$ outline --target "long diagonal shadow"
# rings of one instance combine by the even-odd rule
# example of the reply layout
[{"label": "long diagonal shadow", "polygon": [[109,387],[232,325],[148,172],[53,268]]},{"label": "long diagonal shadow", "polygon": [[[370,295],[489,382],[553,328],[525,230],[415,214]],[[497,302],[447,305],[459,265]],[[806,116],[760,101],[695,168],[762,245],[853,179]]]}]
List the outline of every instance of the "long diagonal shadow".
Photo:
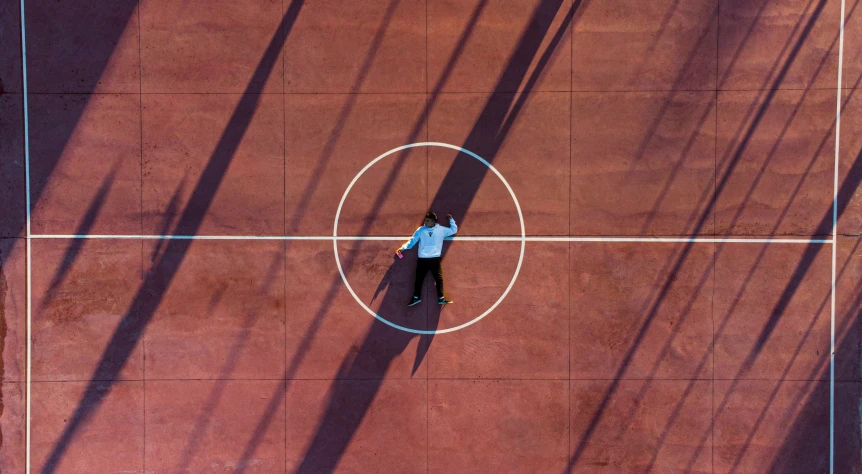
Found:
[{"label": "long diagonal shadow", "polygon": [[[382,378],[392,361],[407,347],[414,336],[374,321],[353,361],[346,360],[332,389],[331,402],[298,469],[303,472],[334,469],[383,382]],[[521,83],[562,2],[548,0],[538,6],[509,63],[498,81],[498,90],[506,84]],[[287,369],[286,377],[289,381],[296,372],[340,285],[336,278],[323,300],[324,304],[314,319]],[[486,2],[482,1],[477,7],[434,91],[410,137],[414,140],[422,129],[422,124],[454,65]],[[249,459],[259,443],[287,388],[287,385],[272,397],[269,404],[244,452],[243,459]],[[487,130],[489,123],[498,130],[506,129],[508,107],[502,107],[490,99],[481,117],[487,120],[493,118],[484,125],[480,117],[470,136],[476,139],[480,130]],[[560,41],[573,18],[577,7],[583,2],[577,1],[564,18],[564,22],[536,66],[528,84],[535,84],[540,73],[550,60],[551,53]],[[378,203],[388,194],[388,185],[394,180],[404,161],[402,156],[385,182],[377,199]],[[431,339],[424,337],[420,342],[415,367],[419,364]],[[359,387],[349,379],[368,378],[368,367],[372,367],[377,380],[365,380],[364,386]],[[392,294],[388,292],[381,307],[392,304]],[[353,258],[347,257],[344,267],[349,270]],[[373,221],[373,215],[366,220],[363,230]],[[491,161],[494,157],[486,152],[484,157]],[[354,245],[353,256],[361,243]],[[376,205],[371,207],[374,213],[380,207]],[[490,116],[492,109],[499,113]],[[509,127],[514,117],[509,116]],[[466,213],[467,204],[461,208]],[[437,326],[429,323],[428,328]]]},{"label": "long diagonal shadow", "polygon": [[[762,411],[749,432],[748,436],[731,469],[733,471],[737,469],[766,413],[766,409],[777,394],[794,363],[817,320],[813,318],[778,379],[779,381],[773,389]],[[799,110],[799,106],[803,103],[811,90],[811,86],[809,86],[798,101],[797,106],[787,120],[784,127],[775,139],[772,147],[768,153],[763,164],[735,216],[731,220],[729,228],[733,228],[754,191],[762,175]],[[803,182],[832,136],[831,132],[827,132],[814,153],[802,177],[798,182],[794,190],[790,193],[788,201],[768,234],[770,235],[777,231],[779,226],[787,215],[795,198],[799,195]],[[737,304],[768,249],[768,245],[764,245],[755,259],[750,271],[735,297],[730,300],[734,302],[729,308],[714,334],[721,334],[726,326]],[[681,413],[682,406],[693,388],[696,380],[691,380],[668,420],[659,438],[659,442],[649,464],[650,468],[655,462],[660,449],[677,418]],[[705,353],[697,367],[696,374],[700,373],[713,351],[712,347]],[[705,271],[704,276],[713,268],[715,262],[726,244],[722,244],[717,248],[713,262]],[[826,56],[811,76],[815,78],[818,77],[826,63]],[[647,390],[656,370],[652,371],[641,392],[641,396]],[[828,295],[814,314],[819,314],[830,300]],[[692,468],[699,451],[693,455],[686,469]],[[831,51],[837,43],[838,39],[837,34],[831,44],[826,50]],[[847,20],[852,17],[858,2],[848,11]],[[706,431],[699,443],[704,443],[712,429]],[[853,95],[853,90],[846,99],[842,108],[846,107]],[[855,89],[862,80],[862,75],[851,88]],[[670,346],[669,340],[661,354],[666,353]],[[835,125],[834,121],[828,129],[832,130]],[[783,306],[780,299],[778,306]],[[797,467],[804,464],[796,463]],[[819,228],[825,224],[822,221]],[[798,403],[798,398],[792,405]],[[812,373],[811,379],[816,375]],[[624,420],[623,425],[628,422]],[[738,375],[743,375],[741,371]],[[797,398],[801,397],[798,393]],[[787,294],[783,296],[791,296]]]},{"label": "long diagonal shadow", "polygon": [[[331,388],[328,406],[297,471],[302,472],[315,472],[333,470],[340,460],[383,384],[383,376],[391,363],[406,347],[414,336],[375,321],[352,362],[347,360],[339,378],[348,379],[336,381]],[[530,92],[568,29],[580,2],[573,5],[537,63],[532,75],[524,83],[528,70],[562,3],[558,1],[546,1],[537,8],[509,63],[499,79],[497,90],[504,85],[523,83],[524,92],[519,95],[507,94],[489,99],[462,147],[478,153],[490,162],[494,160]],[[487,167],[477,171],[470,158],[458,156],[448,172],[431,204],[432,209],[445,207],[457,215],[464,216],[477,191]],[[372,360],[380,369],[377,379],[360,382],[350,381],[362,376]],[[420,340],[415,369],[427,352],[432,340],[432,335],[423,335]],[[387,292],[381,307],[397,304],[404,295]],[[428,322],[428,329],[435,329],[439,316],[433,314]],[[449,197],[457,188],[459,201],[453,203]],[[489,132],[493,138],[488,140]]]},{"label": "long diagonal shadow", "polygon": [[[756,257],[746,278],[740,285],[738,292],[731,300],[733,304],[729,307],[715,331],[715,335],[722,334],[727,326],[736,308],[760,264],[766,255],[769,245],[764,245]],[[774,388],[765,406],[769,405],[779,390],[818,320],[817,317],[813,317],[801,337],[796,347],[782,372],[777,378],[778,382]],[[801,278],[808,270],[799,271],[798,267],[788,286],[771,313],[773,318],[780,317],[795,292],[793,278]],[[732,467],[731,471],[735,470],[745,453],[766,411],[764,409],[758,417]],[[661,439],[665,439],[686,398],[685,394],[678,403],[662,434]],[[807,171],[811,169],[820,151],[827,142],[831,135],[827,133],[811,161]],[[742,377],[751,366],[745,364],[753,364],[753,359],[751,354],[737,374],[736,378]],[[790,209],[791,202],[788,202],[779,218],[773,226],[773,231],[777,228]],[[711,347],[704,355],[699,366],[698,373],[713,352]],[[818,316],[827,304],[829,296],[827,296],[818,309],[811,313]],[[799,260],[806,265],[813,262],[814,257],[806,254]],[[802,183],[801,179],[791,196],[791,199],[799,193]],[[705,431],[700,442],[705,442],[711,429]],[[716,252],[715,262],[723,248],[719,248]],[[726,397],[729,397],[736,384],[735,381]],[[697,457],[693,456],[689,464],[689,468]],[[721,414],[720,410],[715,413],[716,417]]]},{"label": "long diagonal shadow", "polygon": [[[147,275],[126,313],[122,318],[110,340],[94,372],[99,378],[108,379],[107,388],[93,376],[61,436],[54,446],[41,472],[52,473],[56,471],[64,455],[78,430],[93,416],[110,391],[111,387],[139,341],[167,291],[192,243],[192,240],[174,239],[167,244],[165,251]],[[192,193],[187,206],[178,221],[178,227],[190,230],[190,234],[196,234],[208,209],[247,130],[258,106],[263,86],[274,69],[287,36],[303,5],[303,0],[294,0],[287,10],[274,36],[267,47],[253,75],[213,153]]]},{"label": "long diagonal shadow", "polygon": [[[691,134],[689,141],[684,147],[680,159],[666,180],[641,231],[646,232],[668,192],[673,181],[698,137],[696,132]],[[736,64],[747,41],[756,30],[757,23],[771,1],[766,0],[760,6],[748,28],[731,55],[732,59],[726,67],[724,75],[718,79],[716,86],[719,91],[730,76]],[[641,158],[665,114],[669,110],[672,103],[672,98],[678,93],[675,89],[669,100],[664,105],[651,125],[635,155],[636,160]],[[695,131],[700,130],[708,118],[718,106],[717,96],[711,100],[694,128]],[[802,25],[797,22],[777,56],[780,59],[793,45],[793,37]],[[762,85],[762,89],[770,89],[770,79],[781,66],[781,60],[775,60]],[[746,125],[747,120],[755,114],[757,107],[753,104],[746,113],[735,136],[740,136]],[[709,193],[704,193],[698,201],[694,209],[700,209],[701,204],[708,203]],[[778,80],[774,81],[771,88],[777,88],[785,74],[781,74]],[[684,227],[688,233],[688,225],[696,220],[696,212]],[[680,84],[684,74],[683,70],[674,85]],[[817,0],[809,0],[806,10],[813,4]],[[698,226],[692,233],[699,233],[703,228]],[[796,46],[801,48],[802,42],[798,41]],[[714,208],[717,202],[711,202]],[[718,14],[717,9],[714,14]]]},{"label": "long diagonal shadow", "polygon": [[[714,334],[721,334],[729,322],[748,285],[752,280],[769,247],[766,243],[755,258],[748,274],[740,285],[737,294],[730,300],[734,303],[729,307]],[[696,380],[692,379],[687,386],[680,400],[674,408],[659,437],[659,442],[649,464],[650,467],[655,463],[659,451],[671,428],[680,414],[683,405],[694,386]],[[773,390],[769,400],[775,397],[784,380],[818,319],[812,318],[785,367],[782,373],[778,378],[779,382]],[[804,174],[780,216],[772,227],[775,231],[789,211],[793,199],[799,192],[804,178]],[[765,409],[759,416],[735,462],[732,470],[736,468],[745,452],[750,441],[765,413]],[[698,449],[689,461],[687,469],[691,469],[698,457],[699,451],[711,432],[711,429],[704,431],[703,437],[699,440]],[[810,170],[823,147],[827,144],[831,134],[827,133],[814,155],[805,174]],[[698,365],[695,374],[699,374],[714,351],[711,348],[705,352]],[[713,263],[704,272],[704,276],[710,272],[723,249],[724,244],[717,249]],[[819,314],[828,302],[828,296],[812,314]],[[653,373],[645,384],[644,391],[648,387]],[[782,305],[780,298],[777,307]],[[741,371],[737,376],[745,375]]]},{"label": "long diagonal shadow", "polygon": [[[121,160],[117,160],[111,170],[102,182],[101,186],[92,200],[81,221],[75,231],[75,235],[85,235],[89,234],[95,223],[97,217],[106,200],[111,188],[115,176],[121,163]],[[57,290],[62,284],[85,243],[85,239],[74,239],[67,249],[55,274],[52,278],[47,290],[39,306],[43,306],[52,300]]]},{"label": "long diagonal shadow", "polygon": [[[858,336],[862,330],[862,283],[857,279],[845,294],[854,295],[845,306],[844,318],[836,322],[836,336],[835,357],[836,386],[834,404],[834,472],[859,472],[862,464],[859,454],[860,444],[858,433],[861,417],[859,409],[860,392],[858,380],[860,365]],[[812,440],[817,440],[824,450],[828,449],[823,435],[828,429],[828,418],[824,412],[831,405],[829,390],[811,390],[809,386],[820,384],[816,376],[829,368],[829,356],[822,358],[813,369],[804,386],[788,406],[797,407],[806,395],[810,394],[803,407],[798,410],[799,415],[787,430],[788,435],[779,452],[774,458],[768,472],[775,473],[799,473],[799,467],[810,464]],[[848,254],[845,266],[851,266],[862,242],[856,235],[856,242]],[[852,368],[852,377],[842,391],[840,374]],[[845,399],[843,393],[848,388],[853,397],[852,403]],[[840,358],[838,354],[848,354],[856,357]],[[857,167],[857,172],[862,171],[862,167]],[[856,159],[862,161],[862,154]]]},{"label": "long diagonal shadow", "polygon": [[[62,86],[73,86],[73,93],[91,93],[95,91],[138,5],[138,0],[118,0],[110,2],[110,8],[100,4],[88,10],[86,14],[64,15],[63,31],[67,38],[74,38],[76,45],[72,54],[73,48],[67,47],[63,49],[64,54],[27,58],[30,84],[35,74],[45,69],[51,74],[60,75],[72,72],[75,78]],[[38,156],[31,156],[32,175],[29,189],[31,207],[35,207],[46,188],[61,156],[88,104],[87,100],[65,102],[64,112],[51,114],[52,135],[50,140],[56,146]],[[57,43],[57,38],[46,35],[46,39],[41,37],[39,17],[31,13],[26,26],[29,49],[33,51],[49,41]],[[23,235],[25,221],[21,220],[19,228],[13,230],[12,235]],[[30,89],[29,94],[47,91]],[[5,263],[6,256],[0,256],[0,264]],[[31,119],[37,115],[30,110]],[[52,51],[59,51],[54,43]],[[87,57],[78,56],[79,51]],[[63,120],[59,124],[52,120]]]},{"label": "long diagonal shadow", "polygon": [[[647,220],[640,232],[646,232],[663,199],[669,190],[674,178],[692,149],[698,137],[698,131],[713,112],[712,108],[718,106],[713,98],[707,105],[704,112],[698,120],[693,132],[686,143],[682,148],[680,158],[671,172],[657,198]],[[665,102],[648,128],[646,133],[635,153],[636,161],[641,157],[672,103],[672,98],[678,93],[677,88],[687,73],[684,67],[678,75],[672,88],[670,99]],[[694,211],[684,227],[688,233],[689,225],[695,224],[695,232],[699,232],[704,227],[697,219],[697,210],[703,208],[704,204],[709,204],[710,196],[714,194],[711,189],[705,189],[693,207]],[[719,88],[724,84],[738,59],[740,51],[755,29],[756,22],[752,22],[743,36],[742,40],[732,54],[732,59],[723,76],[718,80],[717,87]],[[702,42],[706,39],[709,28],[707,28],[694,47],[693,52],[686,60],[685,65],[691,64]],[[666,274],[673,266],[669,259],[667,263],[658,273],[660,275]],[[769,2],[768,0],[762,3],[755,16],[759,18]],[[768,76],[771,77],[780,64],[777,60]],[[779,58],[790,46],[790,40],[782,49]],[[752,107],[746,115],[746,121],[751,115],[756,107]],[[718,12],[714,10],[710,18],[715,18]],[[649,302],[646,306],[640,312],[646,311],[649,306]],[[769,82],[765,82],[763,87],[767,87]],[[646,300],[652,301],[652,296]],[[740,128],[739,133],[744,129]]]},{"label": "long diagonal shadow", "polygon": [[[322,304],[314,316],[299,345],[285,370],[285,384],[277,389],[269,398],[269,402],[243,451],[239,472],[244,472],[246,464],[242,462],[251,459],[270,424],[292,381],[309,351],[318,331],[336,296],[341,287],[340,279],[334,279],[322,299]],[[408,142],[415,141],[422,129],[431,108],[439,96],[468,40],[471,35],[488,0],[482,0],[474,9],[466,26],[458,40],[454,51],[442,73],[425,107],[409,135]],[[386,189],[395,179],[406,157],[406,152],[397,157],[395,169],[391,171],[372,209],[376,209],[385,198]],[[290,229],[297,227],[302,217],[301,211],[294,215]],[[369,230],[372,220],[368,218],[359,233],[363,235]],[[349,270],[353,263],[353,258],[347,258],[344,263],[344,269]],[[313,190],[307,187],[302,196],[310,195]],[[329,140],[335,140],[335,133],[339,131],[336,126]],[[335,148],[329,147],[324,151],[323,160],[327,159],[327,151]],[[350,111],[346,106],[341,112],[345,113]],[[316,169],[324,169],[320,165]]]},{"label": "long diagonal shadow", "polygon": [[[263,312],[261,306],[256,306],[248,312],[243,322],[242,329],[225,358],[225,363],[221,370],[219,380],[211,391],[201,411],[202,415],[195,421],[192,431],[187,438],[188,442],[182,452],[182,457],[175,472],[187,472],[192,461],[200,445],[209,423],[209,414],[213,412],[218,405],[227,385],[225,379],[229,378],[240,360],[241,353],[251,335],[251,329]],[[258,293],[262,295],[268,294],[283,264],[285,255],[280,247],[268,269]]]},{"label": "long diagonal shadow", "polygon": [[[695,226],[695,234],[706,224],[718,197],[725,188],[750,141],[772,102],[778,89],[777,85],[781,84],[798,54],[806,39],[810,34],[817,19],[825,6],[825,0],[820,0],[783,65],[777,72],[773,84],[755,113],[732,156],[722,161],[728,161],[721,180],[717,182],[711,202],[706,212],[702,213]],[[621,376],[630,364],[640,344],[656,315],[658,308],[669,292],[673,279],[668,279],[662,286],[654,303],[618,369],[573,453],[565,472],[571,472],[583,454],[605,411],[608,404],[619,387]],[[781,313],[773,312],[773,318],[767,323],[758,340],[758,344],[749,356],[748,364],[752,363],[764,341],[768,338],[778,319],[774,316]],[[695,243],[687,243],[669,274],[675,274],[687,259]],[[812,261],[804,259],[797,271],[806,272]],[[784,302],[782,312],[789,298],[787,290],[779,302]],[[791,296],[796,290],[795,286],[788,289]],[[803,255],[808,258],[813,258],[809,250]]]},{"label": "long diagonal shadow", "polygon": [[[212,390],[203,410],[195,423],[192,433],[188,438],[187,446],[183,451],[183,458],[179,465],[179,471],[184,471],[190,465],[199,443],[199,438],[208,426],[209,414],[218,403],[224,391],[225,381],[220,381]],[[385,11],[383,19],[373,39],[360,68],[352,90],[360,90],[368,74],[390,24],[396,8],[401,0],[392,0]],[[338,120],[330,132],[325,148],[311,176],[318,176],[322,175],[335,150],[335,146],[348,119],[355,105],[358,95],[351,94],[340,111]],[[291,235],[298,231],[301,220],[320,181],[311,179],[301,194],[297,208],[290,222],[285,224],[286,235]],[[234,344],[231,354],[222,368],[222,379],[226,379],[235,367],[239,352],[248,340],[245,331]],[[249,463],[241,462],[249,460],[253,452],[243,452],[238,468],[241,473]],[[279,405],[270,402],[264,412],[267,419]],[[285,241],[282,257],[286,257],[291,247],[291,241]],[[265,430],[254,430],[253,439],[259,439]],[[280,395],[276,394],[270,398],[280,400]]]},{"label": "long diagonal shadow", "polygon": [[[688,153],[697,138],[697,134],[693,133],[681,156],[669,175],[644,224],[641,229],[641,233],[645,233],[654,219],[661,204],[668,193],[672,183],[681,168]],[[731,61],[725,68],[724,74],[718,81],[716,87],[720,90],[732,72],[740,56],[741,51],[755,30],[759,20],[763,13],[769,5],[770,0],[762,2],[749,25],[731,56]],[[678,76],[673,88],[671,96],[665,103],[650,126],[635,154],[636,161],[642,157],[652,137],[672,103],[672,98],[679,93],[675,88],[684,78],[686,71],[682,70]],[[800,22],[795,25],[793,29],[788,35],[788,40],[775,57],[780,58],[791,48],[793,38],[802,26]],[[770,80],[779,68],[781,61],[776,59],[767,75],[762,86],[763,89],[768,89]],[[694,130],[699,130],[711,113],[711,107],[707,107],[705,112],[698,121]],[[745,126],[745,122],[752,114],[754,107],[752,107],[742,122],[740,130]],[[810,0],[803,10],[806,11],[814,4],[816,0]],[[816,74],[823,68],[826,57],[818,67]],[[717,104],[714,99],[710,101],[710,106],[715,107]],[[696,210],[702,203],[703,199],[697,201]],[[776,87],[781,81],[775,81],[772,88]],[[856,8],[855,3],[848,18]],[[689,63],[694,58],[690,57],[685,64]],[[833,45],[838,41],[836,36]],[[810,91],[811,85],[805,91]],[[819,12],[814,14],[819,17]]]},{"label": "long diagonal shadow", "polygon": [[[731,468],[731,472],[735,471],[738,467],[766,414],[767,409],[772,401],[776,397],[796,359],[815,324],[818,319],[812,318],[791,357],[778,379],[778,383],[773,388],[762,411],[758,416]],[[804,266],[812,262],[814,257],[806,254],[801,260],[802,264],[797,268],[788,286],[773,311],[771,319],[772,327],[768,322],[763,331],[773,330],[775,324],[795,291],[793,288],[807,271]],[[776,231],[789,210],[793,199],[799,192],[804,178],[812,168],[820,153],[829,142],[832,135],[830,131],[824,137],[814,153],[811,161],[796,188],[790,195],[790,199],[773,227],[772,232]],[[756,258],[751,270],[745,280],[740,287],[739,293],[731,300],[735,302],[726,313],[715,334],[722,333],[736,305],[764,256],[768,246],[764,246]],[[665,439],[673,423],[680,412],[681,407],[693,385],[691,381],[681,400],[677,405],[659,440]],[[767,162],[774,152],[799,109],[795,109],[784,128],[777,138],[767,157]],[[739,378],[753,363],[752,356],[759,350],[756,344],[754,349],[740,369],[735,378]],[[839,195],[839,200],[849,200],[850,196],[843,193],[850,192],[857,185],[850,179],[849,188],[842,186]],[[722,412],[737,383],[735,380],[733,384],[720,405],[720,409],[716,414],[716,418]],[[842,109],[849,103],[857,87],[862,79],[861,75],[851,89],[851,92],[845,100]],[[831,205],[828,210],[817,229],[822,228],[830,222],[831,216]],[[812,313],[817,315],[824,309],[829,300],[828,294],[817,310]],[[690,460],[687,468],[691,468],[701,448],[700,446]],[[698,368],[698,372],[712,352],[711,348],[704,356]],[[712,430],[711,426],[704,434],[698,446],[705,442]],[[850,19],[858,5],[857,1],[849,11],[845,21]],[[811,77],[817,77],[825,64],[825,58]],[[758,180],[756,179],[743,202],[747,202]],[[762,346],[768,338],[768,334],[762,334],[758,341]],[[802,394],[798,393],[790,406],[794,406],[801,400]],[[817,374],[818,370],[815,366],[809,379],[813,381]],[[799,101],[801,105],[811,88],[809,86]],[[807,456],[808,462],[818,462],[821,458]],[[806,464],[800,462],[791,464],[797,469]],[[827,51],[834,47],[838,40],[837,35]],[[733,219],[730,226],[732,228],[742,209]],[[835,125],[834,120],[828,130],[832,130]],[[657,450],[650,464],[654,462],[657,455]],[[716,254],[716,258],[721,251],[720,247]],[[760,172],[765,171],[765,163]],[[815,469],[811,466],[807,466],[806,469]],[[779,462],[777,457],[775,463]]]},{"label": "long diagonal shadow", "polygon": [[[741,377],[751,368],[762,349],[777,326],[792,298],[801,284],[803,277],[807,274],[824,245],[812,243],[808,245],[782,293],[749,353],[741,365],[728,390],[715,410],[714,417],[709,429],[704,432],[700,442],[704,442],[712,431],[714,421],[725,409]],[[862,168],[862,153],[852,165],[848,176],[837,191],[838,197],[836,202],[832,202],[817,226],[818,230],[831,229],[832,206],[836,205],[839,218],[845,211],[848,203],[862,180],[859,173]],[[737,469],[768,408],[768,402],[758,417],[734,463],[731,468],[731,473]],[[786,367],[769,397],[770,402],[775,398],[784,381],[784,377],[791,367],[793,360],[812,329],[817,318],[813,318],[809,328],[805,331],[793,357]],[[849,103],[857,87],[862,81],[862,75],[856,81],[850,93],[843,102],[842,109]],[[831,131],[822,140],[811,163],[832,137]],[[856,2],[848,13],[847,20],[853,14],[859,2]],[[765,252],[765,247],[755,261],[755,269]],[[689,464],[690,467],[702,446],[699,447]],[[716,334],[722,331],[727,321],[723,321]],[[828,130],[833,130],[836,124],[834,120]],[[726,314],[725,318],[730,318],[731,310]],[[831,46],[835,45],[837,41],[836,37]],[[816,377],[813,372],[810,378]],[[786,207],[782,217],[786,214]],[[744,284],[740,291],[744,290]],[[819,314],[819,310],[813,314]]]},{"label": "long diagonal shadow", "polygon": [[[787,119],[784,127],[774,140],[773,146],[766,155],[762,166],[737,212],[730,221],[729,227],[732,229],[741,216],[763,173],[774,156],[781,142],[799,111],[799,108],[812,89],[808,87],[797,102],[797,106]],[[832,135],[828,131],[812,155],[807,167],[798,181],[795,188],[790,194],[786,203],[768,235],[774,234],[787,216],[794,201],[801,191],[804,182]],[[769,245],[764,245],[756,256],[749,272],[732,301],[734,302],[726,312],[714,334],[722,333],[748,285],[766,254]],[[682,396],[671,413],[660,436],[658,445],[648,466],[652,466],[656,460],[660,449],[681,411],[683,405],[694,386],[696,379],[691,379]],[[676,332],[666,343],[654,365],[639,395],[643,396],[648,389],[653,378],[664,355],[669,353]],[[809,324],[779,380],[783,380],[784,376],[788,373],[815,323],[816,318]],[[703,271],[703,278],[709,275],[727,244],[720,244],[716,249],[712,263]],[[701,373],[713,352],[711,346],[703,355],[695,371],[695,376]],[[824,59],[811,77],[817,77],[826,63]],[[737,464],[746,451],[747,443],[737,458]],[[779,382],[772,394],[773,398],[783,382]],[[624,418],[623,425],[627,424],[633,412]],[[845,106],[853,96],[852,91],[845,101]],[[812,314],[819,314],[825,302]],[[688,467],[691,468],[696,457],[692,458]],[[757,423],[749,435],[753,436]],[[836,36],[832,46],[838,41]],[[829,129],[835,125],[834,120]],[[851,9],[849,17],[855,9]]]},{"label": "long diagonal shadow", "polygon": [[[680,152],[680,157],[658,196],[646,222],[641,229],[641,233],[646,232],[651,221],[661,202],[668,191],[676,175],[698,138],[698,132],[712,112],[711,108],[717,106],[712,99],[699,119],[691,135]],[[671,92],[671,96],[658,112],[656,117],[649,127],[635,154],[636,160],[642,156],[649,142],[661,123],[672,102],[672,97],[678,93],[677,87],[687,72],[684,67],[678,75]],[[645,324],[649,325],[660,309],[666,296],[672,285],[672,279],[668,278],[665,285],[658,288],[657,296],[646,297],[644,306],[635,312],[636,314],[647,313]],[[682,326],[688,317],[699,292],[706,282],[709,272],[708,268],[695,285],[690,297],[680,312],[681,317],[676,321],[677,326]],[[675,332],[665,343],[636,399],[641,399],[649,388],[650,382],[659,368],[664,354],[668,353],[677,333]],[[690,245],[686,245],[679,255],[673,255],[662,268],[657,271],[657,275],[672,275],[681,268],[681,264],[686,258]],[[685,229],[695,220],[695,233],[703,228],[704,221],[696,221],[698,210],[708,203],[713,189],[705,189],[693,207],[694,211]],[[690,64],[709,31],[708,27],[696,44],[692,53],[684,64]],[[637,335],[628,355],[632,356],[638,348],[640,337],[646,333],[642,332]],[[637,407],[633,406],[620,425],[626,426],[634,415]],[[627,369],[629,357],[627,355],[617,373],[618,377]],[[742,45],[754,30],[754,22],[744,35]],[[727,77],[731,67],[718,82],[719,87]],[[740,45],[735,52],[731,65],[737,60]],[[705,363],[703,359],[694,373],[698,373]],[[711,14],[710,21],[716,17],[718,11],[714,10]],[[766,5],[766,1],[757,13],[758,17]],[[692,387],[690,383],[683,398],[689,393]],[[670,264],[673,259],[677,259],[676,264]],[[610,397],[611,391],[605,395]],[[600,416],[601,410],[595,416]],[[594,417],[593,422],[598,420]]]},{"label": "long diagonal shadow", "polygon": [[[482,0],[475,7],[466,26],[457,42],[454,50],[447,64],[444,68],[421,114],[410,134],[407,141],[412,142],[416,140],[422,130],[429,113],[442,91],[444,85],[453,71],[456,63],[475,27],[482,12],[487,4],[487,0]],[[324,317],[332,303],[335,295],[340,290],[340,281],[336,278],[331,284],[323,299],[323,304],[313,319],[311,324],[302,338],[300,344],[287,368],[285,377],[288,382],[293,378],[307,353]],[[288,387],[286,384],[282,389],[277,390],[270,399],[271,401],[260,421],[251,440],[246,447],[243,459],[248,459],[255,450],[260,438],[269,425],[271,418]],[[388,188],[395,179],[402,168],[407,153],[402,153],[396,160],[396,165],[387,178],[382,186],[382,190],[371,209],[376,210],[388,195]],[[368,218],[360,231],[360,235],[367,232],[374,218]],[[346,258],[344,268],[349,270],[353,263],[353,258]],[[417,356],[417,366],[421,357]]]},{"label": "long diagonal shadow", "polygon": [[[813,390],[802,408],[798,410],[799,415],[787,432],[789,437],[773,460],[768,472],[798,472],[798,466],[805,466],[810,459],[809,453],[812,439],[821,439],[827,419],[822,412],[830,405],[830,393],[826,390]],[[859,397],[857,380],[860,368],[858,336],[862,328],[862,283],[853,279],[854,283],[842,293],[853,297],[844,306],[845,310],[836,309],[835,381],[837,386],[843,375],[850,375],[848,387],[852,387],[855,397]],[[862,418],[858,409],[858,398],[850,405],[842,396],[840,389],[836,389],[834,426],[835,452],[835,472],[858,472],[860,468],[859,439],[856,433]],[[859,152],[847,173],[847,186],[842,185],[842,192],[839,196],[839,208],[843,214],[854,196],[854,187],[862,183],[862,152]],[[811,370],[804,387],[789,406],[796,407],[809,392],[810,385],[818,383],[830,362],[830,354],[824,354],[819,361]],[[850,266],[862,243],[858,236],[854,236],[856,242],[847,254],[845,266]],[[862,80],[861,75],[853,86],[842,108],[843,111]],[[836,283],[841,284],[841,272],[836,277]],[[843,317],[837,312],[843,310]],[[842,412],[840,408],[850,408]],[[849,277],[855,277],[852,272]]]},{"label": "long diagonal shadow", "polygon": [[[789,303],[791,298],[798,288],[804,275],[809,271],[816,257],[825,246],[822,244],[812,243],[807,245],[805,250],[778,301],[770,313],[770,318],[764,326],[756,341],[743,362],[722,400],[715,408],[713,420],[701,439],[705,439],[711,434],[716,418],[722,414],[727,407],[732,393],[740,381],[740,377],[746,373],[753,365],[763,346]],[[862,153],[860,153],[854,161],[847,179],[843,182],[838,192],[838,217],[842,216],[853,195],[862,182]],[[831,228],[832,216],[832,208],[831,205],[821,221],[821,225],[827,222]],[[733,469],[737,468],[741,458],[741,454],[735,461]],[[693,456],[694,459],[699,453],[700,446]],[[777,393],[773,390],[772,397]]]}]

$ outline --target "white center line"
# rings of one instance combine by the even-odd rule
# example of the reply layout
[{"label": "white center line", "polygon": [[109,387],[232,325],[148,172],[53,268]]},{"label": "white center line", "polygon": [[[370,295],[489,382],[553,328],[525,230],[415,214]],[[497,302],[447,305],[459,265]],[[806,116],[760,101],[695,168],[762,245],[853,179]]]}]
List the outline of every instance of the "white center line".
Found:
[{"label": "white center line", "polygon": [[[787,244],[806,244],[817,243],[828,244],[834,241],[829,238],[755,237],[663,237],[583,236],[527,236],[522,239],[529,242],[632,242],[655,243],[764,243]],[[327,236],[323,235],[293,236],[218,235],[111,235],[89,234],[85,235],[65,234],[38,234],[30,237],[34,239],[127,239],[150,240],[263,240],[278,241],[285,240],[308,241],[405,241],[410,238],[406,236]],[[501,235],[499,236],[464,236],[446,237],[448,241],[520,242],[523,237],[515,236]]]}]

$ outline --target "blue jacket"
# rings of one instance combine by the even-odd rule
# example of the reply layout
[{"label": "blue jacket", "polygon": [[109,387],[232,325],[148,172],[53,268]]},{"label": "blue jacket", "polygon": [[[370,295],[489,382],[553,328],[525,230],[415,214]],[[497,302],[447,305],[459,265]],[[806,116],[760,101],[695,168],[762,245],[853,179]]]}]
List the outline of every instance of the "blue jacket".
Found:
[{"label": "blue jacket", "polygon": [[457,233],[458,228],[454,219],[449,218],[449,227],[444,227],[437,224],[430,228],[423,225],[416,230],[408,241],[400,249],[405,250],[413,248],[418,241],[419,245],[418,254],[419,258],[433,258],[441,256],[443,243],[444,239]]}]

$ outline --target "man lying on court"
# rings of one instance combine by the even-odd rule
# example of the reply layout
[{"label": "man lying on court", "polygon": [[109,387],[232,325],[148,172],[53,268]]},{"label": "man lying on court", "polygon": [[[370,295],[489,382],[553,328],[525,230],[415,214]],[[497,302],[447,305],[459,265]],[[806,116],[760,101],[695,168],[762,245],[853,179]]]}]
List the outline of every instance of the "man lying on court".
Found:
[{"label": "man lying on court", "polygon": [[449,227],[440,226],[437,222],[436,213],[428,212],[425,217],[424,224],[415,231],[410,239],[395,251],[400,259],[402,251],[410,249],[418,242],[419,243],[418,256],[414,289],[414,294],[407,306],[413,306],[421,302],[421,289],[427,272],[431,271],[435,281],[439,304],[448,304],[453,302],[444,295],[443,276],[441,262],[441,255],[444,238],[451,236],[457,233],[458,228],[451,214],[447,214],[449,222]]}]

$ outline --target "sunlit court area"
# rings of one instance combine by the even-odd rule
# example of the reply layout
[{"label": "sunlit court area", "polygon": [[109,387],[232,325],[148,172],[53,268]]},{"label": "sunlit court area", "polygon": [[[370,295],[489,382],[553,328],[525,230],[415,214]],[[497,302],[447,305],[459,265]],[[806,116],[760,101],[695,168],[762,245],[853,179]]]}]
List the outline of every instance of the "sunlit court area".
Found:
[{"label": "sunlit court area", "polygon": [[842,474],[862,471],[862,0],[0,0],[0,474],[193,473],[715,473]]}]

